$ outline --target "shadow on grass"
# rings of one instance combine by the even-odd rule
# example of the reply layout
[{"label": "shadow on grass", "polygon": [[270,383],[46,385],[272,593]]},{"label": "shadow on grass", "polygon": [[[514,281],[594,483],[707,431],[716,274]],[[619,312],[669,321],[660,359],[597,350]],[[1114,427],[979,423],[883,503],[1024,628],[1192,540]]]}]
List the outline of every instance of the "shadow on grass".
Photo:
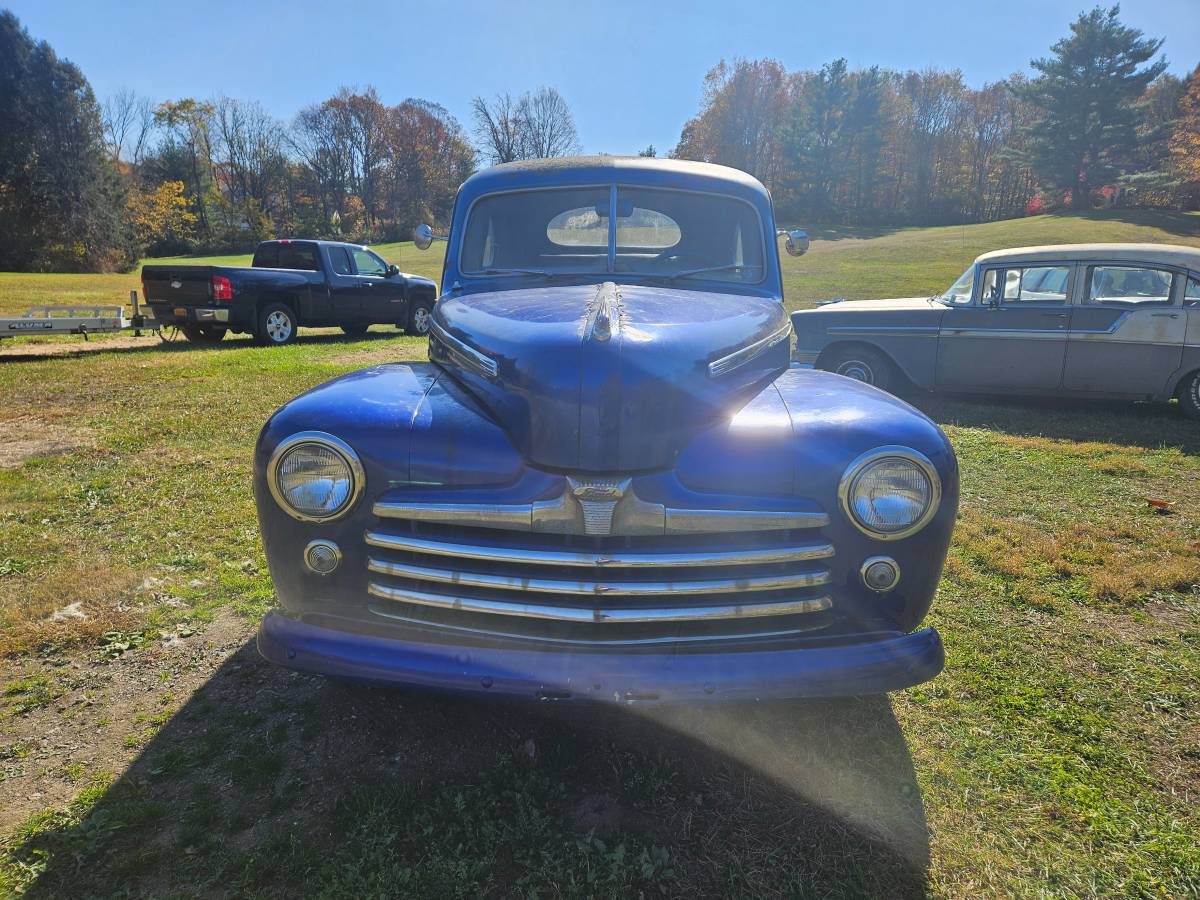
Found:
[{"label": "shadow on grass", "polygon": [[1043,437],[1061,440],[1099,442],[1146,449],[1173,447],[1188,455],[1200,454],[1200,423],[1185,417],[1175,404],[1055,398],[1022,398],[939,395],[916,393],[905,398],[941,425],[984,428],[1017,437]]},{"label": "shadow on grass", "polygon": [[[99,353],[138,354],[150,352],[184,353],[229,350],[242,350],[256,346],[249,335],[237,335],[212,343],[193,343],[184,339],[158,340],[143,338],[144,343],[132,345],[105,340],[89,341],[78,338],[78,347],[65,348],[57,341],[52,345],[39,345],[53,348],[52,352],[37,351],[38,344],[26,344],[30,350],[0,353],[0,363],[75,358]],[[315,346],[344,344],[367,341],[374,342],[403,337],[404,333],[397,330],[386,330],[354,335],[340,333],[298,333],[293,344]]]},{"label": "shadow on grass", "polygon": [[[1110,208],[1112,209],[1096,210],[1085,214],[1086,218],[1098,221],[1119,221],[1127,224],[1147,226],[1163,230],[1172,235],[1191,238],[1200,237],[1200,216],[1193,212],[1152,209],[1138,209]],[[1075,218],[1069,213],[1063,213],[1062,218]]]},{"label": "shadow on grass", "polygon": [[246,643],[168,721],[123,774],[84,809],[40,822],[21,836],[15,858],[40,870],[29,897],[102,895],[587,896],[923,896],[930,848],[923,808],[905,741],[886,696],[784,704],[668,709],[546,706],[445,697],[338,683],[271,667]]}]

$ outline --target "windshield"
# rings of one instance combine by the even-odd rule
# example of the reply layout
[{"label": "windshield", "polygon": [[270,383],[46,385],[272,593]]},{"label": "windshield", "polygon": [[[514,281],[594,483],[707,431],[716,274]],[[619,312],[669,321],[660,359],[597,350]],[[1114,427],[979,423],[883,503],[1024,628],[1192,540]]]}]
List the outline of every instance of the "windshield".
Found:
[{"label": "windshield", "polygon": [[970,303],[972,296],[975,271],[973,264],[942,294],[934,298],[947,303],[962,305]]},{"label": "windshield", "polygon": [[759,215],[752,205],[728,196],[659,189],[602,186],[509,192],[484,196],[473,204],[466,225],[460,260],[463,275],[580,274],[618,274],[673,279],[698,279],[754,284],[765,280],[764,247]]}]

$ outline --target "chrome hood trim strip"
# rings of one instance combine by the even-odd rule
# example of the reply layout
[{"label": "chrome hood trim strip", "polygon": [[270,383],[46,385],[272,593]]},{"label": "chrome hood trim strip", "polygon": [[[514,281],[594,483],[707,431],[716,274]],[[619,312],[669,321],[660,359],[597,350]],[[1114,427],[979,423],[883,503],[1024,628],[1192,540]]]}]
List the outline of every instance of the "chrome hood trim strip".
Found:
[{"label": "chrome hood trim strip", "polygon": [[792,332],[792,326],[789,319],[788,324],[769,335],[735,352],[711,362],[708,366],[708,372],[711,377],[718,377],[726,374],[741,365],[755,358],[781,342],[789,339]]}]

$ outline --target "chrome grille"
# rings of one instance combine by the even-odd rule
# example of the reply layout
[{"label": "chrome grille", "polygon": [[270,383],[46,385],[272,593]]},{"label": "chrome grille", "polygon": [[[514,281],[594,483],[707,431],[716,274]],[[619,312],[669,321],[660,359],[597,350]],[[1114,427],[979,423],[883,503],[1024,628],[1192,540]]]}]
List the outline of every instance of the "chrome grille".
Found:
[{"label": "chrome grille", "polygon": [[825,627],[833,604],[828,590],[832,575],[826,565],[835,550],[815,529],[775,530],[735,534],[616,536],[516,532],[502,528],[463,527],[387,519],[366,534],[368,586],[373,613],[432,628],[531,640],[597,644],[682,642],[781,635]]}]

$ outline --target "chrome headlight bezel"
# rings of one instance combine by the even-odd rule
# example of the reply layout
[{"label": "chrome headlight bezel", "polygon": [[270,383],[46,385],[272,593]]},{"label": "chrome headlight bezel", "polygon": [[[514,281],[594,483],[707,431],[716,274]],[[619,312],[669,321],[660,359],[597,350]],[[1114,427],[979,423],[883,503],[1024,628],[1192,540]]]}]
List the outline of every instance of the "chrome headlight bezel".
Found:
[{"label": "chrome headlight bezel", "polygon": [[[324,523],[340,518],[354,508],[365,487],[365,471],[357,454],[346,442],[331,434],[318,431],[304,431],[292,435],[276,446],[267,464],[266,475],[268,489],[279,507],[292,517],[303,522]],[[349,470],[351,483],[347,498],[335,509],[326,515],[316,516],[298,510],[288,502],[278,483],[278,472],[280,464],[289,452],[305,444],[317,445],[332,451],[342,458]]]},{"label": "chrome headlight bezel", "polygon": [[[940,477],[932,462],[923,454],[909,447],[888,445],[870,450],[856,458],[845,470],[839,483],[838,494],[841,507],[847,518],[858,530],[876,540],[892,541],[909,537],[924,528],[939,509],[942,495],[942,486]],[[928,504],[922,514],[908,526],[896,531],[882,531],[874,529],[859,520],[853,509],[853,489],[858,478],[868,467],[885,459],[899,459],[913,465],[923,473],[929,484],[930,496]]]}]

